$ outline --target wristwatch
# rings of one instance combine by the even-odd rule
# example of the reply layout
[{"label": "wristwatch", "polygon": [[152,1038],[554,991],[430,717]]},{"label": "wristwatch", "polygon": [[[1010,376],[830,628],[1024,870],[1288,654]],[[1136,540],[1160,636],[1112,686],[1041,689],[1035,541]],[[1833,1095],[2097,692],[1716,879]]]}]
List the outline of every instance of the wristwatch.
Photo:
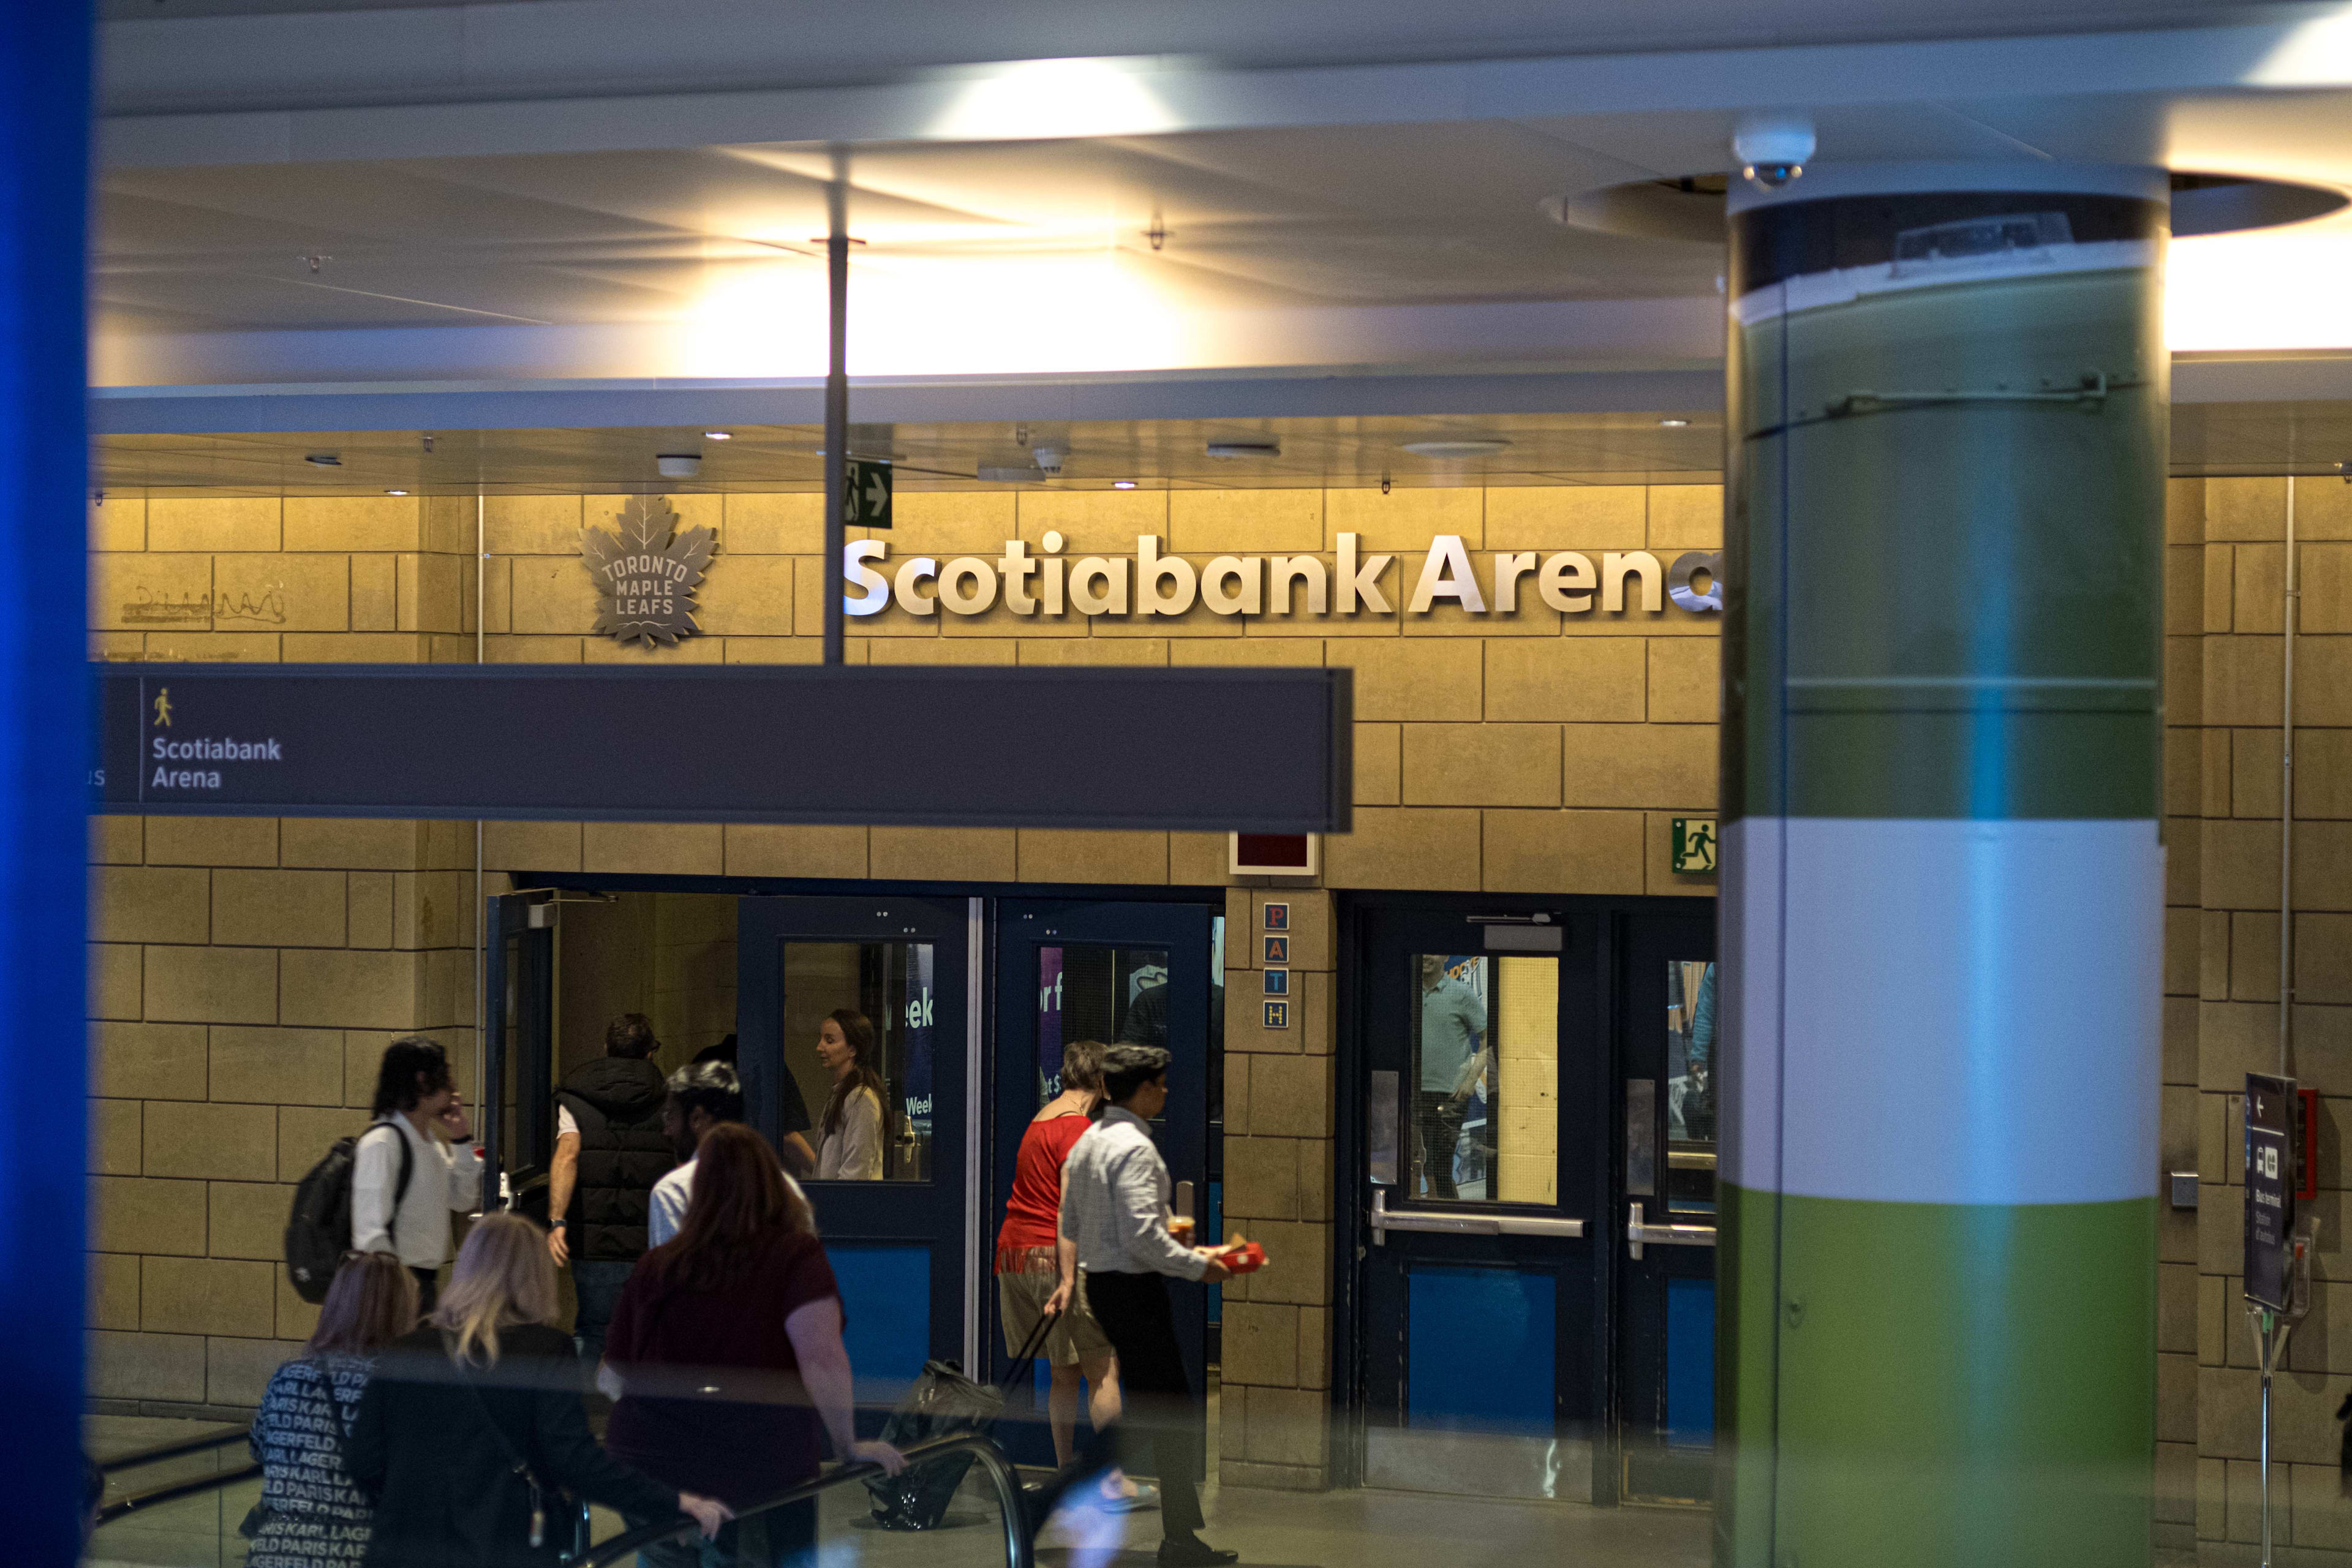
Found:
[{"label": "wristwatch", "polygon": [[550,1222],[549,1229],[560,1228],[568,1228],[568,1220],[559,1218]]}]

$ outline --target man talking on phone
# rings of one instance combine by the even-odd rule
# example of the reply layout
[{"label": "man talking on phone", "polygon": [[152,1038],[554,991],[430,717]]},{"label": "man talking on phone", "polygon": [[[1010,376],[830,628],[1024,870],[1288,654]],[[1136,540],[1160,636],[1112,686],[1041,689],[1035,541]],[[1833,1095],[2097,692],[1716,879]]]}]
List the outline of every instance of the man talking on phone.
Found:
[{"label": "man talking on phone", "polygon": [[1237,1562],[1238,1552],[1213,1548],[1196,1533],[1204,1522],[1198,1498],[1203,1408],[1190,1384],[1174,1329],[1168,1280],[1217,1282],[1229,1277],[1218,1249],[1189,1246],[1189,1220],[1171,1228],[1170,1173],[1150,1135],[1150,1122],[1166,1105],[1169,1050],[1123,1043],[1106,1051],[1103,1074],[1108,1102],[1095,1125],[1079,1138],[1066,1162],[1059,1226],[1063,1241],[1074,1245],[1093,1312],[1117,1353],[1126,1403],[1119,1421],[1094,1435],[1084,1451],[1040,1496],[1032,1521],[1041,1524],[1065,1489],[1118,1460],[1123,1427],[1133,1425],[1149,1434],[1161,1489],[1164,1536],[1157,1554],[1161,1568],[1214,1568]]}]

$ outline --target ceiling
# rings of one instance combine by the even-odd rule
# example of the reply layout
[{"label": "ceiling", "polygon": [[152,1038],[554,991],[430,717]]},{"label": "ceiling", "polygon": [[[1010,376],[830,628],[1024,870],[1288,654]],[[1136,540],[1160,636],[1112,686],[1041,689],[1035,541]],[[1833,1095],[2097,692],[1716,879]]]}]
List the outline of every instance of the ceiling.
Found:
[{"label": "ceiling", "polygon": [[[1334,487],[1717,482],[1723,438],[1719,414],[1699,409],[1650,413],[1417,418],[1213,420],[852,426],[851,454],[894,460],[902,489],[981,489],[980,468],[1027,468],[1041,447],[1066,453],[1061,475],[1031,481],[1054,488],[1103,489],[1122,481],[1166,489]],[[696,428],[467,431],[425,433],[417,431],[102,437],[93,447],[93,482],[110,494],[158,493],[369,495],[397,488],[417,494],[814,491],[823,485],[820,427],[739,426],[716,441]],[[2177,405],[2172,418],[2175,475],[2331,474],[2352,454],[2352,402]],[[1406,442],[1480,437],[1509,443],[1488,457],[1436,459],[1404,451]],[[699,453],[702,470],[694,479],[660,479],[654,459],[663,453]],[[1230,460],[1207,455],[1210,442],[1274,442],[1279,455]],[[339,466],[317,467],[305,458],[332,453]]]},{"label": "ceiling", "polygon": [[[854,8],[789,0],[566,0],[291,9],[234,0],[145,0],[109,12],[91,286],[93,382],[104,387],[335,389],[793,380],[824,370],[826,186],[843,181],[853,237],[847,360],[855,378],[1257,373],[1709,372],[1721,356],[1721,244],[1566,226],[1548,216],[1561,197],[1726,167],[1733,129],[1758,108],[1801,104],[1820,142],[1817,162],[2136,163],[2352,190],[2352,4],[2199,5],[2150,0],[1991,0],[1960,8],[1917,0],[1510,0],[1448,11],[1409,0],[1202,0],[1181,6],[879,0]],[[2171,260],[2167,329],[2177,352],[2352,352],[2352,208],[2305,225],[2179,242]]]},{"label": "ceiling", "polygon": [[[1138,286],[1193,308],[1422,304],[1674,296],[1713,290],[1721,250],[1562,227],[1539,209],[1543,197],[1642,172],[1525,126],[1489,123],[882,147],[856,154],[849,216],[862,279],[942,261],[1029,264],[1055,253],[1136,272]],[[818,280],[829,159],[800,148],[748,146],[522,157],[106,171],[100,184],[91,298],[101,333],[479,326],[659,325],[689,321],[713,300],[775,278]]]}]

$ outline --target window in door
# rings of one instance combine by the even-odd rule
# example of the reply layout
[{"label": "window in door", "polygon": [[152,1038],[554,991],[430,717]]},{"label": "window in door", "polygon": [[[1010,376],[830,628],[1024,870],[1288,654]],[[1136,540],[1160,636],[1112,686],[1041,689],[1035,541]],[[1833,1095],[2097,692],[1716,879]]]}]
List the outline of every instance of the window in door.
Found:
[{"label": "window in door", "polygon": [[1558,1202],[1559,1048],[1559,963],[1551,957],[1416,953],[1417,996],[1412,1017],[1413,1059],[1408,1087],[1412,1195],[1422,1202],[1479,1201],[1550,1205]]},{"label": "window in door", "polygon": [[937,1057],[933,945],[923,942],[784,942],[782,1060],[809,1110],[818,1180],[921,1182],[930,1179],[934,1073]]}]

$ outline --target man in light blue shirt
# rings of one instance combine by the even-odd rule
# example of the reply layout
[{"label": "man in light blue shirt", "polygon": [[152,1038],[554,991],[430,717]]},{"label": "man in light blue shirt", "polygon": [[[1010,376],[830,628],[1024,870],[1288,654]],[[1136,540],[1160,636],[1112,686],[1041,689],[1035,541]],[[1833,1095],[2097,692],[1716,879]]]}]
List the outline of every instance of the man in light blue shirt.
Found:
[{"label": "man in light blue shirt", "polygon": [[674,1238],[685,1220],[697,1166],[696,1152],[704,1134],[718,1124],[742,1121],[743,1099],[735,1068],[719,1060],[696,1063],[674,1071],[667,1079],[668,1097],[664,1112],[664,1130],[685,1162],[661,1178],[651,1191],[648,1215],[648,1247],[658,1247]]},{"label": "man in light blue shirt", "polygon": [[1165,1108],[1170,1052],[1162,1047],[1119,1043],[1104,1054],[1104,1085],[1108,1102],[1065,1161],[1059,1232],[1084,1272],[1089,1306],[1118,1356],[1124,1404],[1119,1422],[1094,1436],[1078,1459],[1061,1472],[1035,1503],[1032,1523],[1040,1523],[1071,1485],[1109,1468],[1126,1426],[1150,1431],[1161,1489],[1163,1537],[1158,1553],[1159,1568],[1221,1568],[1236,1561],[1237,1552],[1210,1546],[1196,1534],[1204,1521],[1198,1500],[1202,1411],[1190,1384],[1174,1328],[1168,1279],[1215,1282],[1228,1278],[1221,1249],[1195,1247],[1171,1220],[1171,1174],[1150,1134],[1150,1122]]}]

